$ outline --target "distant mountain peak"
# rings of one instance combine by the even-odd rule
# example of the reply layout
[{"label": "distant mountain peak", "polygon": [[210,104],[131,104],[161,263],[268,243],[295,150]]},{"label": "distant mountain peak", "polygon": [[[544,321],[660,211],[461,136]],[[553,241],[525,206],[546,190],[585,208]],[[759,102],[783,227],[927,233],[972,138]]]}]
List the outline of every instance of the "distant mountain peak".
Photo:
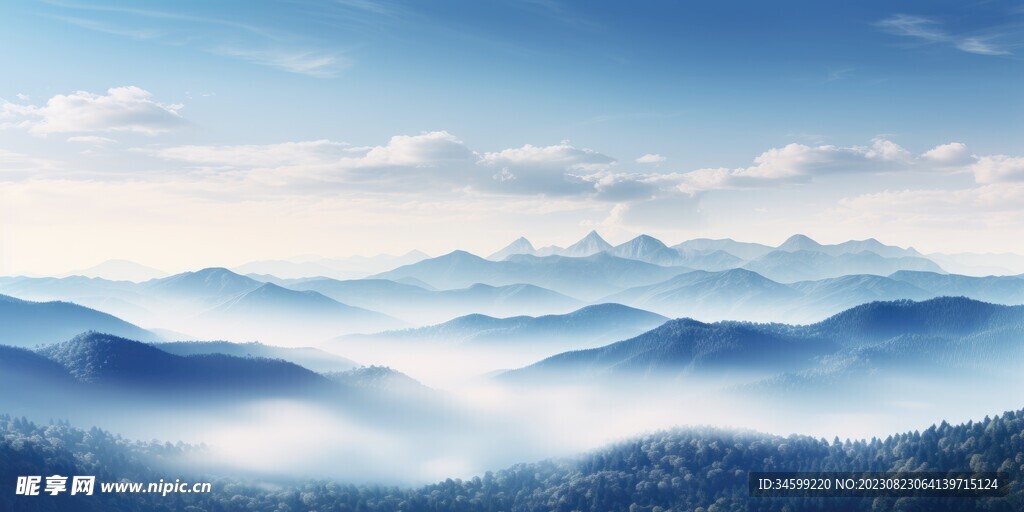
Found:
[{"label": "distant mountain peak", "polygon": [[257,288],[247,293],[253,295],[260,294],[269,295],[281,293],[288,294],[295,291],[280,286],[270,282],[266,282]]},{"label": "distant mountain peak", "polygon": [[186,272],[168,277],[166,280],[171,280],[176,278],[192,280],[204,280],[209,281],[214,279],[229,280],[233,280],[244,281],[250,279],[224,267],[208,267],[196,271]]},{"label": "distant mountain peak", "polygon": [[793,252],[801,250],[812,250],[812,251],[821,247],[819,243],[807,236],[802,234],[795,234],[790,237],[782,244],[778,248],[778,250]]},{"label": "distant mountain peak", "polygon": [[217,275],[236,274],[225,267],[207,267],[194,272],[195,275]]},{"label": "distant mountain peak", "polygon": [[183,294],[210,297],[222,297],[252,290],[259,287],[261,283],[255,280],[222,267],[210,267],[192,272],[186,272],[160,279],[150,281],[144,284],[150,288],[174,294]]},{"label": "distant mountain peak", "polygon": [[456,249],[441,257],[470,257],[477,258],[477,256],[467,251],[459,249]]},{"label": "distant mountain peak", "polygon": [[399,257],[404,258],[416,258],[425,259],[431,257],[426,253],[417,249],[413,249],[404,254]]},{"label": "distant mountain peak", "polygon": [[519,254],[527,254],[532,255],[536,254],[536,250],[530,241],[524,237],[521,236],[502,249],[491,255],[487,259],[498,261],[503,260],[509,256]]},{"label": "distant mountain peak", "polygon": [[111,280],[141,282],[152,279],[166,277],[168,274],[160,270],[127,260],[121,259],[110,259],[89,268],[72,272],[66,275],[76,275],[94,278],[102,278]]},{"label": "distant mountain peak", "polygon": [[601,237],[596,230],[592,230],[583,238],[574,244],[565,249],[562,254],[566,256],[577,257],[583,257],[592,255],[612,248],[613,246]]},{"label": "distant mountain peak", "polygon": [[305,308],[345,306],[315,291],[299,291],[287,288],[268,282],[250,291],[243,293],[220,305],[215,309],[231,309],[242,305],[253,306],[288,307],[301,307]]},{"label": "distant mountain peak", "polygon": [[681,255],[678,251],[669,248],[661,241],[648,235],[642,234],[626,242],[608,250],[607,253],[618,257],[636,260],[659,265],[672,266],[681,265]]},{"label": "distant mountain peak", "polygon": [[117,346],[127,346],[146,345],[145,343],[114,335],[93,330],[90,330],[79,334],[67,341],[60,343],[67,346],[78,345],[93,346],[103,344],[107,344]]},{"label": "distant mountain peak", "polygon": [[644,234],[642,234],[621,245],[628,245],[639,246],[637,245],[651,246],[655,247],[659,249],[667,247],[663,242],[651,236]]}]

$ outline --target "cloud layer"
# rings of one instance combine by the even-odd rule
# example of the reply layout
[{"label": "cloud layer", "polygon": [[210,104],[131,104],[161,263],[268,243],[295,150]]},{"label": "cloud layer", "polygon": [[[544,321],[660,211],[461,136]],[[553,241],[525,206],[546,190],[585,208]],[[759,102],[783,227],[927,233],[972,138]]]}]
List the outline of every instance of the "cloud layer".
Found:
[{"label": "cloud layer", "polygon": [[705,168],[689,171],[667,170],[663,172],[628,170],[612,157],[588,148],[579,148],[567,142],[546,146],[527,145],[490,152],[477,153],[454,135],[444,130],[392,137],[385,145],[360,147],[326,140],[235,146],[177,146],[152,152],[162,159],[195,164],[210,172],[230,172],[281,185],[320,184],[324,192],[346,188],[380,192],[441,191],[481,194],[565,197],[612,202],[626,202],[698,194],[714,190],[741,189],[807,183],[828,175],[858,173],[873,175],[895,172],[971,172],[979,184],[1024,180],[1024,159],[1002,155],[973,156],[965,144],[958,142],[943,143],[917,156],[891,140],[876,138],[868,144],[851,146],[790,144],[767,150],[754,158],[750,166],[734,168]]},{"label": "cloud layer", "polygon": [[1010,55],[1010,51],[997,43],[994,36],[961,35],[947,32],[939,21],[927,17],[904,14],[898,14],[877,22],[877,26],[893,34],[912,38],[929,43],[941,43],[950,45],[959,50],[973,54],[993,56]]},{"label": "cloud layer", "polygon": [[0,105],[0,118],[5,126],[23,128],[36,135],[46,135],[54,133],[133,132],[153,135],[179,127],[185,123],[179,112],[184,107],[179,104],[164,104],[153,100],[150,92],[135,86],[109,88],[104,95],[81,91],[53,96],[42,106],[28,105],[5,102]]}]

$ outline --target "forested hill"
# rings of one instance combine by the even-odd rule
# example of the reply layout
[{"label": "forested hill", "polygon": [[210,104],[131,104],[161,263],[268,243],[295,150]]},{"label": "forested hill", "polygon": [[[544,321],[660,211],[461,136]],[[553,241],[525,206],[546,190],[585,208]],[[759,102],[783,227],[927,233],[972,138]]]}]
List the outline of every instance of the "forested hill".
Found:
[{"label": "forested hill", "polygon": [[[913,510],[1024,511],[1024,409],[957,426],[946,424],[870,441],[829,441],[802,436],[785,437],[711,429],[680,429],[648,435],[574,459],[523,464],[467,480],[451,480],[407,491],[395,488],[357,486],[321,481],[275,491],[214,478],[212,493],[161,497],[154,495],[120,495],[15,497],[10,493],[0,493],[0,510],[156,511],[185,510],[192,512],[291,511],[654,511]],[[148,481],[184,476],[156,466],[158,458],[186,449],[169,445],[129,443],[97,429],[84,431],[62,424],[42,426],[0,415],[0,480],[13,485],[17,475],[96,474],[99,480],[121,479]],[[856,470],[885,471],[966,470],[1007,472],[1013,481],[1008,498],[828,499],[748,498],[747,471],[805,471]]]}]

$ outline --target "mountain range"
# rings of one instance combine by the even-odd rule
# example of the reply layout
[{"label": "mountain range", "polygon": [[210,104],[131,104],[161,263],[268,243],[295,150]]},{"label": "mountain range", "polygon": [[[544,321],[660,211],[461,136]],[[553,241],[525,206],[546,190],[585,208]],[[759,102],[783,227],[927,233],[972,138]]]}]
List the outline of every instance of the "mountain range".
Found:
[{"label": "mountain range", "polygon": [[1024,304],[1024,280],[1014,276],[987,277],[983,278],[926,272],[900,271],[887,276],[862,274],[782,284],[747,269],[733,269],[717,272],[698,271],[682,274],[662,282],[628,289],[600,299],[607,302],[618,302],[671,317],[692,317],[704,320],[740,319],[757,321],[814,322],[865,302],[905,299],[922,300],[942,296],[960,296],[1007,305]]},{"label": "mountain range", "polygon": [[[368,279],[341,281],[329,279],[313,279],[289,285],[291,289],[315,291],[343,303],[382,312],[416,324],[439,322],[470,313],[478,313],[499,316],[506,316],[568,312],[583,305],[580,301],[554,291],[527,284],[513,284],[502,286],[492,286],[484,284],[474,284],[466,288],[438,291],[384,279]],[[404,280],[416,280],[411,277]]]},{"label": "mountain range", "polygon": [[886,245],[874,239],[853,240],[837,244],[821,244],[804,235],[794,235],[775,248],[761,244],[738,242],[728,239],[694,239],[671,247],[651,236],[641,235],[614,247],[593,231],[583,239],[566,249],[554,247],[544,251],[535,249],[530,241],[521,237],[488,258],[494,261],[506,261],[518,255],[542,256],[553,255],[580,257],[604,253],[620,258],[671,267],[683,267],[708,271],[719,271],[737,268],[752,270],[770,279],[781,282],[792,282],[823,279],[855,274],[887,275],[900,270],[943,272],[941,267],[914,249]]},{"label": "mountain range", "polygon": [[531,284],[584,300],[591,300],[635,285],[651,284],[691,270],[685,267],[665,267],[635,260],[616,257],[604,252],[585,257],[513,255],[500,262],[491,261],[463,251],[456,251],[446,255],[405,266],[374,276],[376,278],[393,280],[415,278],[439,289],[465,288],[478,283],[499,286],[515,284]]},{"label": "mountain range", "polygon": [[92,278],[80,276],[70,276],[61,278],[51,277],[0,277],[0,292],[9,295],[23,299],[37,301],[67,301],[107,312],[137,322],[154,313],[142,305],[146,302],[146,295],[141,289],[142,285],[128,281],[116,281],[100,278]]},{"label": "mountain range", "polygon": [[[957,295],[1003,304],[1024,304],[1024,279],[1014,276],[975,277],[950,274],[912,248],[890,246],[872,239],[823,245],[803,235],[794,235],[777,247],[726,240],[695,239],[671,247],[644,234],[614,247],[594,231],[568,248],[537,249],[523,237],[487,260],[460,250],[432,259],[421,253],[366,259],[362,261],[415,261],[364,279],[290,278],[268,275],[245,276],[224,268],[210,268],[139,282],[72,276],[61,278],[0,277],[0,292],[26,300],[70,302],[112,314],[131,324],[187,333],[192,337],[308,344],[354,332],[366,333],[408,325],[432,325],[473,313],[494,317],[531,316],[568,313],[588,304],[613,302],[671,317],[691,317],[706,321],[733,319],[811,323],[863,302]],[[96,328],[147,340],[147,335],[97,324]],[[46,340],[63,339],[93,325],[77,325]]]},{"label": "mountain range", "polygon": [[535,249],[532,243],[524,237],[519,238],[500,250],[490,255],[487,259],[495,261],[501,261],[512,255],[550,256],[587,257],[614,248],[594,230],[575,243],[565,248],[553,245]]},{"label": "mountain range", "polygon": [[623,377],[732,375],[752,379],[830,368],[836,359],[849,361],[851,357],[870,364],[866,358],[880,351],[892,352],[897,346],[904,366],[929,363],[931,355],[939,352],[960,355],[956,362],[962,366],[1006,359],[1020,361],[1024,355],[1024,306],[1001,306],[959,297],[942,297],[919,302],[909,301],[874,302],[858,306],[811,325],[759,324],[732,321],[707,323],[686,318],[670,321],[636,337],[594,349],[561,353],[521,369],[502,374],[501,379],[521,380],[537,377],[566,379]]},{"label": "mountain range", "polygon": [[[610,250],[627,258],[612,255],[608,250],[585,257],[512,255],[495,262],[461,251],[407,265],[369,279],[340,281],[327,278],[278,279],[272,276],[248,277],[223,268],[209,268],[139,283],[75,276],[63,278],[0,277],[0,292],[36,301],[66,300],[112,314],[137,325],[189,333],[190,337],[280,342],[294,334],[299,345],[354,332],[370,332],[402,325],[430,325],[473,313],[497,317],[567,313],[590,303],[615,302],[671,317],[688,316],[703,320],[737,319],[761,321],[814,322],[855,305],[876,300],[921,299],[947,295],[958,295],[1001,304],[1024,304],[1024,280],[1016,276],[971,277],[926,270],[898,270],[882,276],[874,272],[792,281],[805,273],[817,276],[862,270],[884,271],[903,266],[933,268],[929,261],[909,255],[911,250],[892,249],[888,258],[869,251],[847,252],[881,245],[871,240],[822,247],[838,255],[807,251],[810,239],[795,237],[783,245],[796,251],[771,250],[740,268],[695,271],[685,266],[664,266],[631,258],[657,259],[667,251],[678,253],[678,260],[725,257],[714,266],[731,266],[735,258],[716,247],[732,247],[735,242],[706,241],[671,250],[650,237],[640,237]],[[784,276],[786,285],[761,273]]]},{"label": "mountain range", "polygon": [[944,271],[936,264],[926,258],[910,256],[888,257],[869,251],[840,253],[835,255],[809,250],[798,250],[794,251],[774,250],[742,267],[756,272],[763,276],[776,281],[788,283],[800,281],[824,279],[859,274],[888,275],[901,270],[925,271],[940,273]]},{"label": "mountain range", "polygon": [[585,307],[567,314],[500,318],[479,314],[466,315],[440,324],[418,328],[383,332],[371,335],[358,335],[342,337],[336,340],[342,347],[346,343],[378,343],[388,341],[395,342],[461,344],[489,347],[498,346],[525,348],[529,346],[543,346],[554,352],[594,346],[640,333],[664,323],[669,319],[657,314],[617,304],[601,304]]},{"label": "mountain range", "polygon": [[168,276],[166,272],[128,260],[112,259],[88,268],[67,273],[65,276],[79,276],[100,278],[118,281],[142,282]]}]

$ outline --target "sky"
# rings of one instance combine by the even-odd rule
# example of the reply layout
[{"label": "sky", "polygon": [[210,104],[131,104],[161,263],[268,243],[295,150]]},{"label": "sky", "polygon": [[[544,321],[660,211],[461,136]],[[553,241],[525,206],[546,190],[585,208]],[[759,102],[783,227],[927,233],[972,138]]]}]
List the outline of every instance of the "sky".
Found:
[{"label": "sky", "polygon": [[537,246],[571,243],[594,228],[615,244],[645,232],[671,244],[700,236],[777,244],[797,232],[827,243],[872,237],[925,252],[1024,252],[1024,9],[1016,2],[874,1],[852,2],[566,2],[554,0],[405,2],[371,0],[227,2],[15,1],[4,5],[0,25],[0,275],[60,273],[119,257],[171,271],[308,255],[398,254],[414,249],[437,255],[459,248],[486,255],[524,234]]}]

